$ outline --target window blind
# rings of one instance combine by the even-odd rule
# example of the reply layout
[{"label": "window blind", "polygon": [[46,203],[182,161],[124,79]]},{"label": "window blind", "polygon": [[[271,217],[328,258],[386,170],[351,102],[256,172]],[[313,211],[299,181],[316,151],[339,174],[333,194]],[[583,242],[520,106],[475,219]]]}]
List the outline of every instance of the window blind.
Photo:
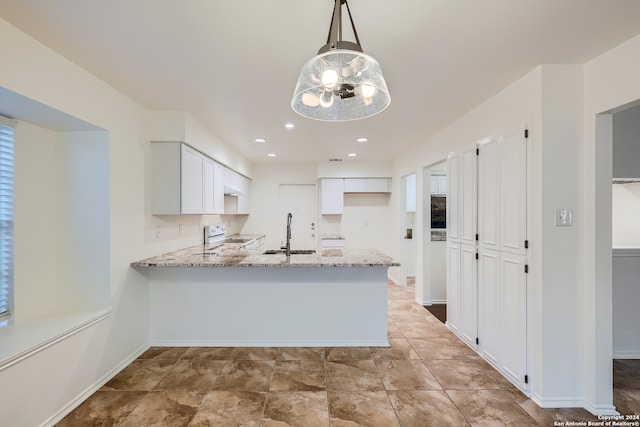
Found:
[{"label": "window blind", "polygon": [[6,320],[10,316],[12,308],[13,281],[14,271],[13,255],[14,249],[14,129],[16,121],[0,116],[0,321]]}]

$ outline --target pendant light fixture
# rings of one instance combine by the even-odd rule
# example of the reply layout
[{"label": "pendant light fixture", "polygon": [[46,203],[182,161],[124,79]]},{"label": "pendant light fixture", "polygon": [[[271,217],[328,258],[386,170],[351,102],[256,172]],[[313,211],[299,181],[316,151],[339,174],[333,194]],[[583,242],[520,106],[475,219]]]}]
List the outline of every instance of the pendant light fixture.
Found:
[{"label": "pendant light fixture", "polygon": [[[317,55],[304,64],[300,73],[291,104],[294,111],[307,118],[325,121],[345,121],[361,119],[372,116],[386,109],[390,103],[390,96],[379,63],[369,55],[363,53],[347,0],[336,0],[326,44],[320,48]],[[346,6],[356,43],[342,40],[342,5]]]}]

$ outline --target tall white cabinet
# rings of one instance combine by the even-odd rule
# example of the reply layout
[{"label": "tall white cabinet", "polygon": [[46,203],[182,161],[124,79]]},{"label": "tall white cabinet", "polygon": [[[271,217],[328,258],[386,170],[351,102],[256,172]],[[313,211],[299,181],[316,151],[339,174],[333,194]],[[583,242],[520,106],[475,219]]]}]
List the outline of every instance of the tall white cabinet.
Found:
[{"label": "tall white cabinet", "polygon": [[451,154],[448,159],[449,171],[448,215],[447,270],[447,323],[449,328],[522,390],[527,390],[527,273],[528,269],[527,212],[528,165],[527,160],[527,132],[524,124],[512,130],[482,141],[466,150]]}]

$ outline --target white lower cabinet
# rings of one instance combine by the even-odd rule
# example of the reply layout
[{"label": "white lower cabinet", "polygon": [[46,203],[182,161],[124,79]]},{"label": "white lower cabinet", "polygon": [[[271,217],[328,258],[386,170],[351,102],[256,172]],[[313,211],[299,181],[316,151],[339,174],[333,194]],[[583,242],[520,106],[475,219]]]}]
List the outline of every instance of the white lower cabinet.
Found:
[{"label": "white lower cabinet", "polygon": [[477,298],[477,271],[476,248],[469,245],[461,245],[460,255],[459,300],[460,307],[459,316],[459,332],[462,338],[467,344],[473,348],[477,348],[476,339],[478,337]]},{"label": "white lower cabinet", "polygon": [[458,243],[447,242],[447,253],[446,257],[447,267],[447,290],[446,323],[449,328],[456,333],[459,332],[459,328],[460,318],[459,314],[461,306],[460,297],[460,244]]}]

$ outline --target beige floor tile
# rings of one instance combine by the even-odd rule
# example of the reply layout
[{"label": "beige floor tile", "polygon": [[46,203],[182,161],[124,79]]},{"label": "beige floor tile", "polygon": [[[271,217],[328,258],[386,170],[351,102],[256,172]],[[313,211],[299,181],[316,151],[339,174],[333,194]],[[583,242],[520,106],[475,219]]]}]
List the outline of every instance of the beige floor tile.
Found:
[{"label": "beige floor tile", "polygon": [[403,335],[408,339],[423,339],[443,337],[449,336],[450,332],[439,322],[435,325],[431,324],[426,321],[421,322],[409,322],[399,325],[403,330]]},{"label": "beige floor tile", "polygon": [[170,390],[197,391],[206,392],[210,390],[214,383],[217,377],[221,372],[227,361],[200,359],[187,359],[178,361],[175,365],[154,388],[154,390]]},{"label": "beige floor tile", "polygon": [[496,383],[481,365],[475,361],[467,360],[433,360],[424,362],[427,367],[445,390],[470,389],[498,389],[500,388]]},{"label": "beige floor tile", "polygon": [[582,408],[541,408],[531,400],[527,400],[519,405],[533,418],[542,426],[551,426],[558,425],[554,422],[564,422],[571,421],[577,424],[581,421],[587,422],[597,422],[598,418]]},{"label": "beige floor tile", "polygon": [[177,361],[190,348],[186,347],[151,347],[138,357],[138,359],[165,359]]},{"label": "beige floor tile", "polygon": [[403,336],[402,331],[394,322],[392,322],[388,325],[387,334],[387,335],[389,339],[400,338],[404,338],[404,334]]},{"label": "beige floor tile", "polygon": [[412,390],[410,391],[393,391],[389,392],[390,400],[394,408],[402,427],[461,427],[469,425],[462,414],[444,391],[432,390]]},{"label": "beige floor tile", "polygon": [[147,391],[97,391],[73,411],[60,421],[56,426],[61,427],[113,426],[117,425],[123,421],[135,408],[142,398],[147,395]]},{"label": "beige floor tile", "polygon": [[329,406],[329,411],[332,427],[353,427],[357,426],[378,427],[387,427],[400,426],[388,396],[385,391],[359,391],[355,392],[328,392]]},{"label": "beige floor tile", "polygon": [[214,390],[239,391],[255,391],[257,392],[268,391],[275,364],[275,361],[261,361],[239,360],[237,361],[229,361],[225,366],[215,381],[212,388]]},{"label": "beige floor tile", "polygon": [[326,391],[325,365],[323,360],[293,360],[291,361],[277,361],[275,367],[272,378],[270,388],[271,391]]},{"label": "beige floor tile", "polygon": [[196,427],[242,426],[245,427],[259,427],[262,419],[267,393],[251,392],[217,391],[210,391],[204,398],[197,413],[193,418],[189,426]]},{"label": "beige floor tile", "polygon": [[277,360],[325,360],[325,349],[322,347],[284,347],[280,348],[277,356]]},{"label": "beige floor tile", "polygon": [[613,378],[614,386],[619,389],[623,389],[640,390],[640,360],[634,359],[617,359],[613,361]]},{"label": "beige floor tile", "polygon": [[102,387],[101,390],[118,390],[141,391],[149,391],[153,389],[175,365],[175,361],[164,359],[148,359],[146,360],[135,360]]},{"label": "beige floor tile", "polygon": [[276,360],[278,353],[278,348],[274,347],[236,347],[232,353],[232,360]]},{"label": "beige floor tile", "polygon": [[200,359],[223,360],[233,360],[232,354],[233,356],[234,347],[191,347],[183,354],[182,359]]},{"label": "beige floor tile", "polygon": [[614,405],[619,413],[625,415],[640,415],[640,390],[626,390],[614,390],[614,394],[613,398],[614,402]]},{"label": "beige floor tile", "polygon": [[421,359],[426,360],[449,359],[467,359],[468,357],[476,354],[474,351],[465,345],[452,345],[449,339],[442,337],[435,337],[437,338],[410,339],[409,342]]},{"label": "beige floor tile", "polygon": [[403,339],[389,339],[389,347],[370,347],[373,360],[383,360],[406,359],[419,359],[419,355],[414,350],[407,339],[401,338]]},{"label": "beige floor tile", "polygon": [[379,360],[375,362],[379,373],[381,377],[386,390],[441,390],[442,388],[438,382],[421,360]]},{"label": "beige floor tile", "polygon": [[329,420],[327,397],[327,391],[279,391],[275,392],[269,392],[267,399],[263,420],[261,426],[264,427],[282,427],[286,426],[297,427],[327,427],[330,425]]},{"label": "beige floor tile", "polygon": [[131,413],[119,426],[122,427],[179,427],[187,425],[196,413],[202,401],[205,394],[191,391],[187,392],[183,391],[159,391],[149,393],[142,399]]},{"label": "beige floor tile", "polygon": [[447,393],[456,406],[462,413],[471,426],[507,426],[530,427],[539,427],[539,425],[521,406],[516,403],[502,390],[474,390],[472,393],[467,390],[446,390]]},{"label": "beige floor tile", "polygon": [[326,362],[327,390],[334,391],[354,391],[358,390],[375,391],[384,390],[384,387],[373,360],[346,360],[344,361],[330,361]]},{"label": "beige floor tile", "polygon": [[367,347],[331,347],[326,349],[326,359],[330,361],[343,360],[367,360],[372,358],[371,350]]}]

